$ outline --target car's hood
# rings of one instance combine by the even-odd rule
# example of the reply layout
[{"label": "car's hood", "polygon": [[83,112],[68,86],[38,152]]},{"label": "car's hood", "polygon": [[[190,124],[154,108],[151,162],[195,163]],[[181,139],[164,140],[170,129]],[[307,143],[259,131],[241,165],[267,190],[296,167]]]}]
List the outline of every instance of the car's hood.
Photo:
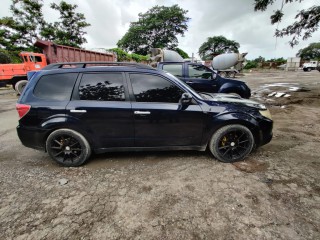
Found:
[{"label": "car's hood", "polygon": [[[244,99],[240,97],[229,94],[217,93],[200,93],[205,95],[207,100],[211,102],[215,102],[232,103],[246,106],[264,110],[265,109],[266,109],[265,105],[252,100]],[[210,94],[211,98],[209,96]]]}]

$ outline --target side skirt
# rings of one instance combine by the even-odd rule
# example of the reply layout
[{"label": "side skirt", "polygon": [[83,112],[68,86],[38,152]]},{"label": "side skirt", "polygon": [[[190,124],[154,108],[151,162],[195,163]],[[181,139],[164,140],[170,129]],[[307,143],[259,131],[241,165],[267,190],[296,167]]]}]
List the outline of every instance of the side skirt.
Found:
[{"label": "side skirt", "polygon": [[156,147],[132,147],[112,148],[104,148],[94,149],[94,152],[98,154],[100,153],[111,152],[128,152],[151,151],[166,151],[185,150],[204,151],[206,150],[206,145],[202,146],[176,146]]}]

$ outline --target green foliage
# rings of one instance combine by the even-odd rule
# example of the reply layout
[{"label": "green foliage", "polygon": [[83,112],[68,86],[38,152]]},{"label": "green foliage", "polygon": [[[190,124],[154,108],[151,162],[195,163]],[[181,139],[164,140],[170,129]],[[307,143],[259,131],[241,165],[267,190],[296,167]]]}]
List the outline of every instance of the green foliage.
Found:
[{"label": "green foliage", "polygon": [[261,63],[266,61],[264,57],[260,56],[252,61],[255,61],[253,62]]},{"label": "green foliage", "polygon": [[11,59],[9,55],[1,51],[0,52],[0,64],[2,64],[11,63]]},{"label": "green foliage", "polygon": [[297,54],[297,56],[302,58],[304,60],[320,60],[320,42],[315,42],[317,43],[312,43],[307,47],[299,50]]},{"label": "green foliage", "polygon": [[141,55],[137,54],[134,53],[130,54],[124,51],[123,49],[119,48],[114,48],[107,50],[113,52],[117,54],[117,61],[120,62],[125,62],[132,61],[132,60],[136,62],[144,62],[149,60],[151,58],[148,55],[146,56]]},{"label": "green foliage", "polygon": [[268,62],[274,62],[279,64],[283,64],[287,62],[287,60],[282,57],[280,58],[276,58],[268,60]]},{"label": "green foliage", "polygon": [[175,48],[177,49],[173,49],[184,59],[190,58],[188,54],[186,52],[179,48]]},{"label": "green foliage", "polygon": [[248,60],[246,66],[245,64],[244,69],[248,69],[257,68],[258,66],[258,62],[257,62],[254,60]]},{"label": "green foliage", "polygon": [[50,7],[55,10],[57,10],[60,14],[60,22],[46,23],[44,28],[42,29],[41,34],[45,39],[53,41],[57,44],[65,45],[75,47],[79,47],[83,44],[87,42],[86,38],[83,36],[87,33],[83,29],[91,25],[85,21],[86,19],[83,13],[76,13],[75,11],[78,6],[75,4],[69,4],[63,0],[59,4],[51,3]]},{"label": "green foliage", "polygon": [[9,51],[1,49],[0,50],[0,64],[13,63],[20,63],[21,61],[21,59],[19,55],[19,52],[15,51]]},{"label": "green foliage", "polygon": [[240,45],[238,42],[231,40],[228,39],[223,36],[215,36],[213,37],[209,37],[206,42],[203,43],[200,47],[198,52],[202,60],[210,60],[216,55],[229,52],[234,52],[238,53],[238,48],[239,50]]},{"label": "green foliage", "polygon": [[10,51],[37,51],[38,49],[32,45],[37,38],[48,40],[53,40],[55,43],[60,44],[77,47],[86,42],[86,40],[83,36],[86,32],[82,31],[86,27],[90,25],[85,22],[85,18],[83,14],[75,13],[76,5],[69,4],[62,0],[59,4],[52,3],[51,8],[60,12],[60,22],[49,23],[44,20],[42,9],[43,5],[42,0],[12,0],[11,10],[13,17],[6,17],[0,18],[0,48]]},{"label": "green foliage", "polygon": [[0,47],[12,51],[26,50],[30,51],[34,50],[33,43],[35,39],[39,37],[39,29],[44,23],[43,15],[41,9],[43,5],[41,0],[12,0],[12,5],[9,7],[14,17],[4,17],[0,19],[0,25],[1,29],[0,34]]},{"label": "green foliage", "polygon": [[[292,47],[298,44],[301,36],[303,41],[311,37],[314,32],[318,30],[319,25],[320,21],[320,6],[315,5],[307,9],[301,9],[295,17],[296,21],[284,28],[280,30],[276,29],[275,35],[278,37],[289,36],[293,36],[289,43]],[[281,22],[284,15],[283,8],[285,4],[289,4],[295,2],[300,2],[304,0],[283,0],[282,3],[281,8],[275,11],[271,16],[271,24],[275,24]],[[254,11],[265,11],[268,7],[268,6],[273,4],[277,0],[255,0],[254,7]]]},{"label": "green foliage", "polygon": [[183,35],[188,28],[187,23],[190,18],[186,17],[186,13],[189,11],[184,10],[177,5],[174,5],[170,7],[160,6],[156,6],[152,8],[145,13],[139,13],[139,20],[136,22],[131,22],[130,27],[127,33],[118,41],[117,45],[121,48],[128,52],[131,51],[138,54],[145,55],[149,53],[152,48],[163,48],[174,49],[178,46],[178,42],[177,35]]}]

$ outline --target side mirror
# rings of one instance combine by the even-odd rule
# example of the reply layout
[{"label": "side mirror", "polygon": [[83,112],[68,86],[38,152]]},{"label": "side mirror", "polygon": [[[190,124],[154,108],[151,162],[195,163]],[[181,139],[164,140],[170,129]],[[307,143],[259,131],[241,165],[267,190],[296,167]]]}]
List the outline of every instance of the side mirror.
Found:
[{"label": "side mirror", "polygon": [[180,103],[183,105],[186,105],[191,103],[192,99],[192,95],[189,93],[183,93],[180,99]]}]

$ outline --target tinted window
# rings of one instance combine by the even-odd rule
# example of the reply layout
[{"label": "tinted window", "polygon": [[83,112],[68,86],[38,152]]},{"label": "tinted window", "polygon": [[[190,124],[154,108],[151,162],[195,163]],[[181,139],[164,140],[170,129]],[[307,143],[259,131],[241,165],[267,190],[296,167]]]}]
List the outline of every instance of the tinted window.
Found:
[{"label": "tinted window", "polygon": [[212,78],[212,73],[209,69],[204,66],[200,65],[188,65],[189,77],[192,78],[213,79]]},{"label": "tinted window", "polygon": [[58,100],[60,101],[69,100],[78,74],[76,73],[61,73],[63,74],[46,75],[41,77],[38,82],[34,90],[34,95],[37,97],[42,98],[48,100]]},{"label": "tinted window", "polygon": [[159,102],[178,103],[182,95],[183,91],[179,88],[163,78],[158,76],[153,75],[141,74],[131,74],[130,76],[134,94],[135,98],[137,102]]},{"label": "tinted window", "polygon": [[125,96],[124,89],[123,78],[121,73],[98,73],[96,74],[84,74],[81,80],[79,88],[79,95],[81,100],[87,100],[108,101],[125,101]]},{"label": "tinted window", "polygon": [[175,76],[180,77],[184,76],[182,74],[182,64],[167,64],[163,65],[163,70],[164,70],[174,75]]}]

